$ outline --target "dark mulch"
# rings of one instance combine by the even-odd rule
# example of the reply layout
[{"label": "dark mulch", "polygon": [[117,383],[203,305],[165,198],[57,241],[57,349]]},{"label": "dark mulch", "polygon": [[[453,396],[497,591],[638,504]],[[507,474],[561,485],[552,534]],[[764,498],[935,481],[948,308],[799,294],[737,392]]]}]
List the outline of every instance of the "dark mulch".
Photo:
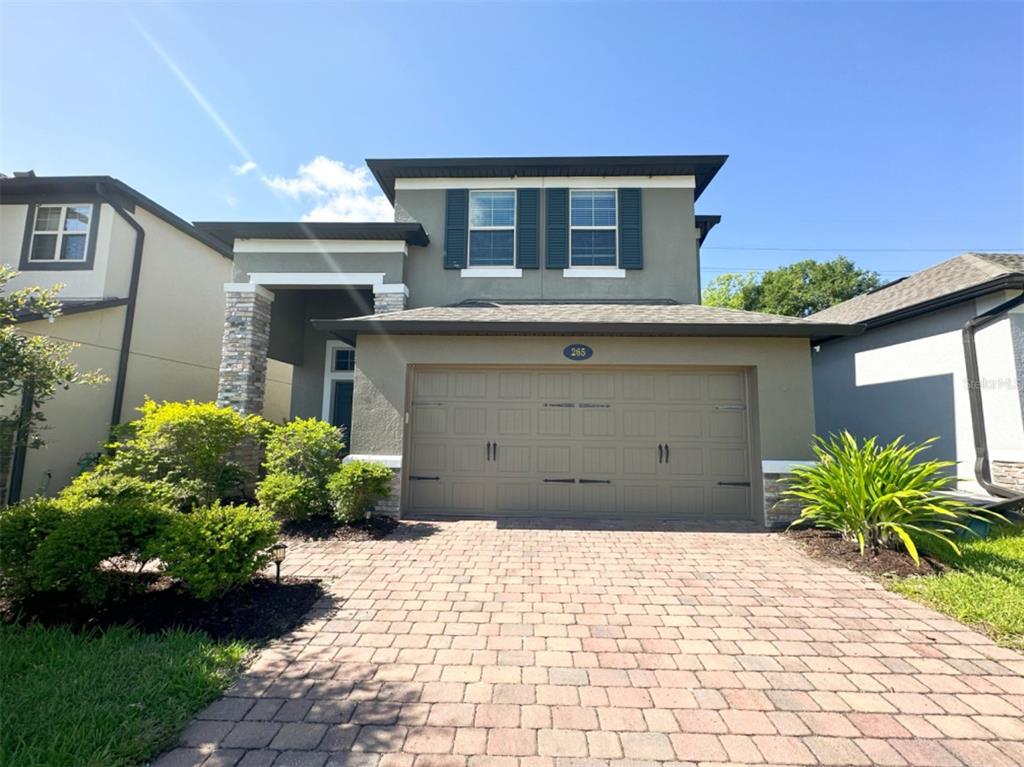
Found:
[{"label": "dark mulch", "polygon": [[324,541],[328,540],[353,541],[379,540],[393,533],[401,523],[392,517],[382,515],[369,517],[360,522],[349,524],[340,523],[329,516],[312,517],[304,520],[294,520],[281,522],[280,538],[285,541]]},{"label": "dark mulch", "polygon": [[803,549],[814,557],[842,565],[852,570],[876,577],[903,577],[932,574],[944,572],[946,568],[943,563],[926,554],[921,554],[921,563],[919,568],[905,552],[889,549],[884,549],[873,555],[870,550],[865,550],[865,556],[861,557],[858,542],[844,539],[838,534],[831,531],[812,529],[793,529],[784,534],[799,543]]},{"label": "dark mulch", "polygon": [[37,622],[46,625],[68,625],[77,630],[102,629],[117,625],[129,625],[144,633],[159,633],[168,629],[202,630],[214,639],[261,641],[280,636],[300,626],[307,612],[325,593],[319,581],[285,578],[278,584],[271,578],[259,577],[219,598],[206,602],[193,598],[178,584],[155,573],[126,574],[122,598],[98,607],[88,606],[61,595],[38,596],[32,600],[16,604],[0,604],[0,621],[22,623]]}]

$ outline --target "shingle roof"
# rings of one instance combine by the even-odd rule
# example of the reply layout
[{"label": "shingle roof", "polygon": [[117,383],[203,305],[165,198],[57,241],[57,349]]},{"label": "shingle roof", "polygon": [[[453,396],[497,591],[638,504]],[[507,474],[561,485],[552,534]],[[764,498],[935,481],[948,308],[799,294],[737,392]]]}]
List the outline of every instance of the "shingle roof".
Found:
[{"label": "shingle roof", "polygon": [[596,335],[757,336],[819,337],[827,335],[851,335],[862,331],[859,326],[825,324],[804,319],[690,304],[622,302],[618,303],[474,301],[451,306],[417,308],[404,311],[335,320],[313,320],[318,329],[333,332],[391,334],[424,333],[557,335],[567,333]]},{"label": "shingle roof", "polygon": [[953,258],[889,284],[876,290],[841,303],[810,316],[812,320],[823,322],[856,323],[867,322],[916,307],[927,308],[933,301],[973,288],[977,288],[1011,275],[1024,275],[1024,254],[998,253],[968,253]]}]

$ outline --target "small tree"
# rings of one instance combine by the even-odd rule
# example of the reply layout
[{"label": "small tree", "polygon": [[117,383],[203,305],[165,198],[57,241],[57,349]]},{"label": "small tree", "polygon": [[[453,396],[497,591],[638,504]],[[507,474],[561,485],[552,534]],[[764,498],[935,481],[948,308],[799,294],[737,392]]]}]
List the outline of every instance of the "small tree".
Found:
[{"label": "small tree", "polygon": [[59,285],[49,288],[29,287],[7,292],[6,285],[16,276],[16,270],[0,263],[0,507],[6,505],[14,453],[19,447],[38,448],[44,444],[40,433],[46,420],[42,407],[60,389],[68,389],[75,384],[97,384],[107,379],[98,372],[82,372],[69,357],[77,344],[53,340],[47,336],[18,333],[14,327],[18,318],[27,314],[48,318],[59,317],[61,305],[57,295],[63,286]]}]

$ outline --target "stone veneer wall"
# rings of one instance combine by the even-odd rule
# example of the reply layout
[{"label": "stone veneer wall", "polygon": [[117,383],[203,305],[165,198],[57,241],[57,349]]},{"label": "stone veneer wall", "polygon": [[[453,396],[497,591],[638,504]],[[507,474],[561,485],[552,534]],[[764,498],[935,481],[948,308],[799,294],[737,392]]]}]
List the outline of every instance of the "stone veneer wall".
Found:
[{"label": "stone veneer wall", "polygon": [[374,298],[374,314],[380,314],[401,311],[407,309],[407,297],[403,291],[401,292],[383,292],[375,293]]},{"label": "stone veneer wall", "polygon": [[992,481],[996,484],[1015,489],[1024,492],[1024,463],[1018,462],[993,461],[991,464],[991,473]]},{"label": "stone veneer wall", "polygon": [[781,494],[784,489],[784,478],[790,475],[784,473],[763,473],[765,524],[769,529],[783,529],[799,516],[801,509],[800,505],[797,501],[781,500]]},{"label": "stone veneer wall", "polygon": [[377,501],[374,505],[374,514],[399,518],[401,509],[401,469],[396,467],[393,471],[393,477],[390,486],[390,494],[387,498]]}]

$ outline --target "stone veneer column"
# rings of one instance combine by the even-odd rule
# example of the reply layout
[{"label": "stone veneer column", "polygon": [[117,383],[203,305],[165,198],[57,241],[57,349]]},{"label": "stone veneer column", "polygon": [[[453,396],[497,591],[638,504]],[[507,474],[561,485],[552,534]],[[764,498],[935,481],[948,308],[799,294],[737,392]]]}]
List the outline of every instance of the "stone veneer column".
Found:
[{"label": "stone veneer column", "polygon": [[374,314],[380,314],[401,311],[407,309],[408,297],[408,289],[403,283],[378,285],[374,287]]},{"label": "stone veneer column", "polygon": [[1024,493],[1024,462],[1018,462],[994,460],[991,463],[990,473],[993,483]]},{"label": "stone veneer column", "polygon": [[263,414],[270,330],[271,308],[274,297],[271,292],[259,286],[250,284],[229,283],[225,285],[226,300],[224,329],[217,401],[218,405],[230,407],[244,414]]}]

